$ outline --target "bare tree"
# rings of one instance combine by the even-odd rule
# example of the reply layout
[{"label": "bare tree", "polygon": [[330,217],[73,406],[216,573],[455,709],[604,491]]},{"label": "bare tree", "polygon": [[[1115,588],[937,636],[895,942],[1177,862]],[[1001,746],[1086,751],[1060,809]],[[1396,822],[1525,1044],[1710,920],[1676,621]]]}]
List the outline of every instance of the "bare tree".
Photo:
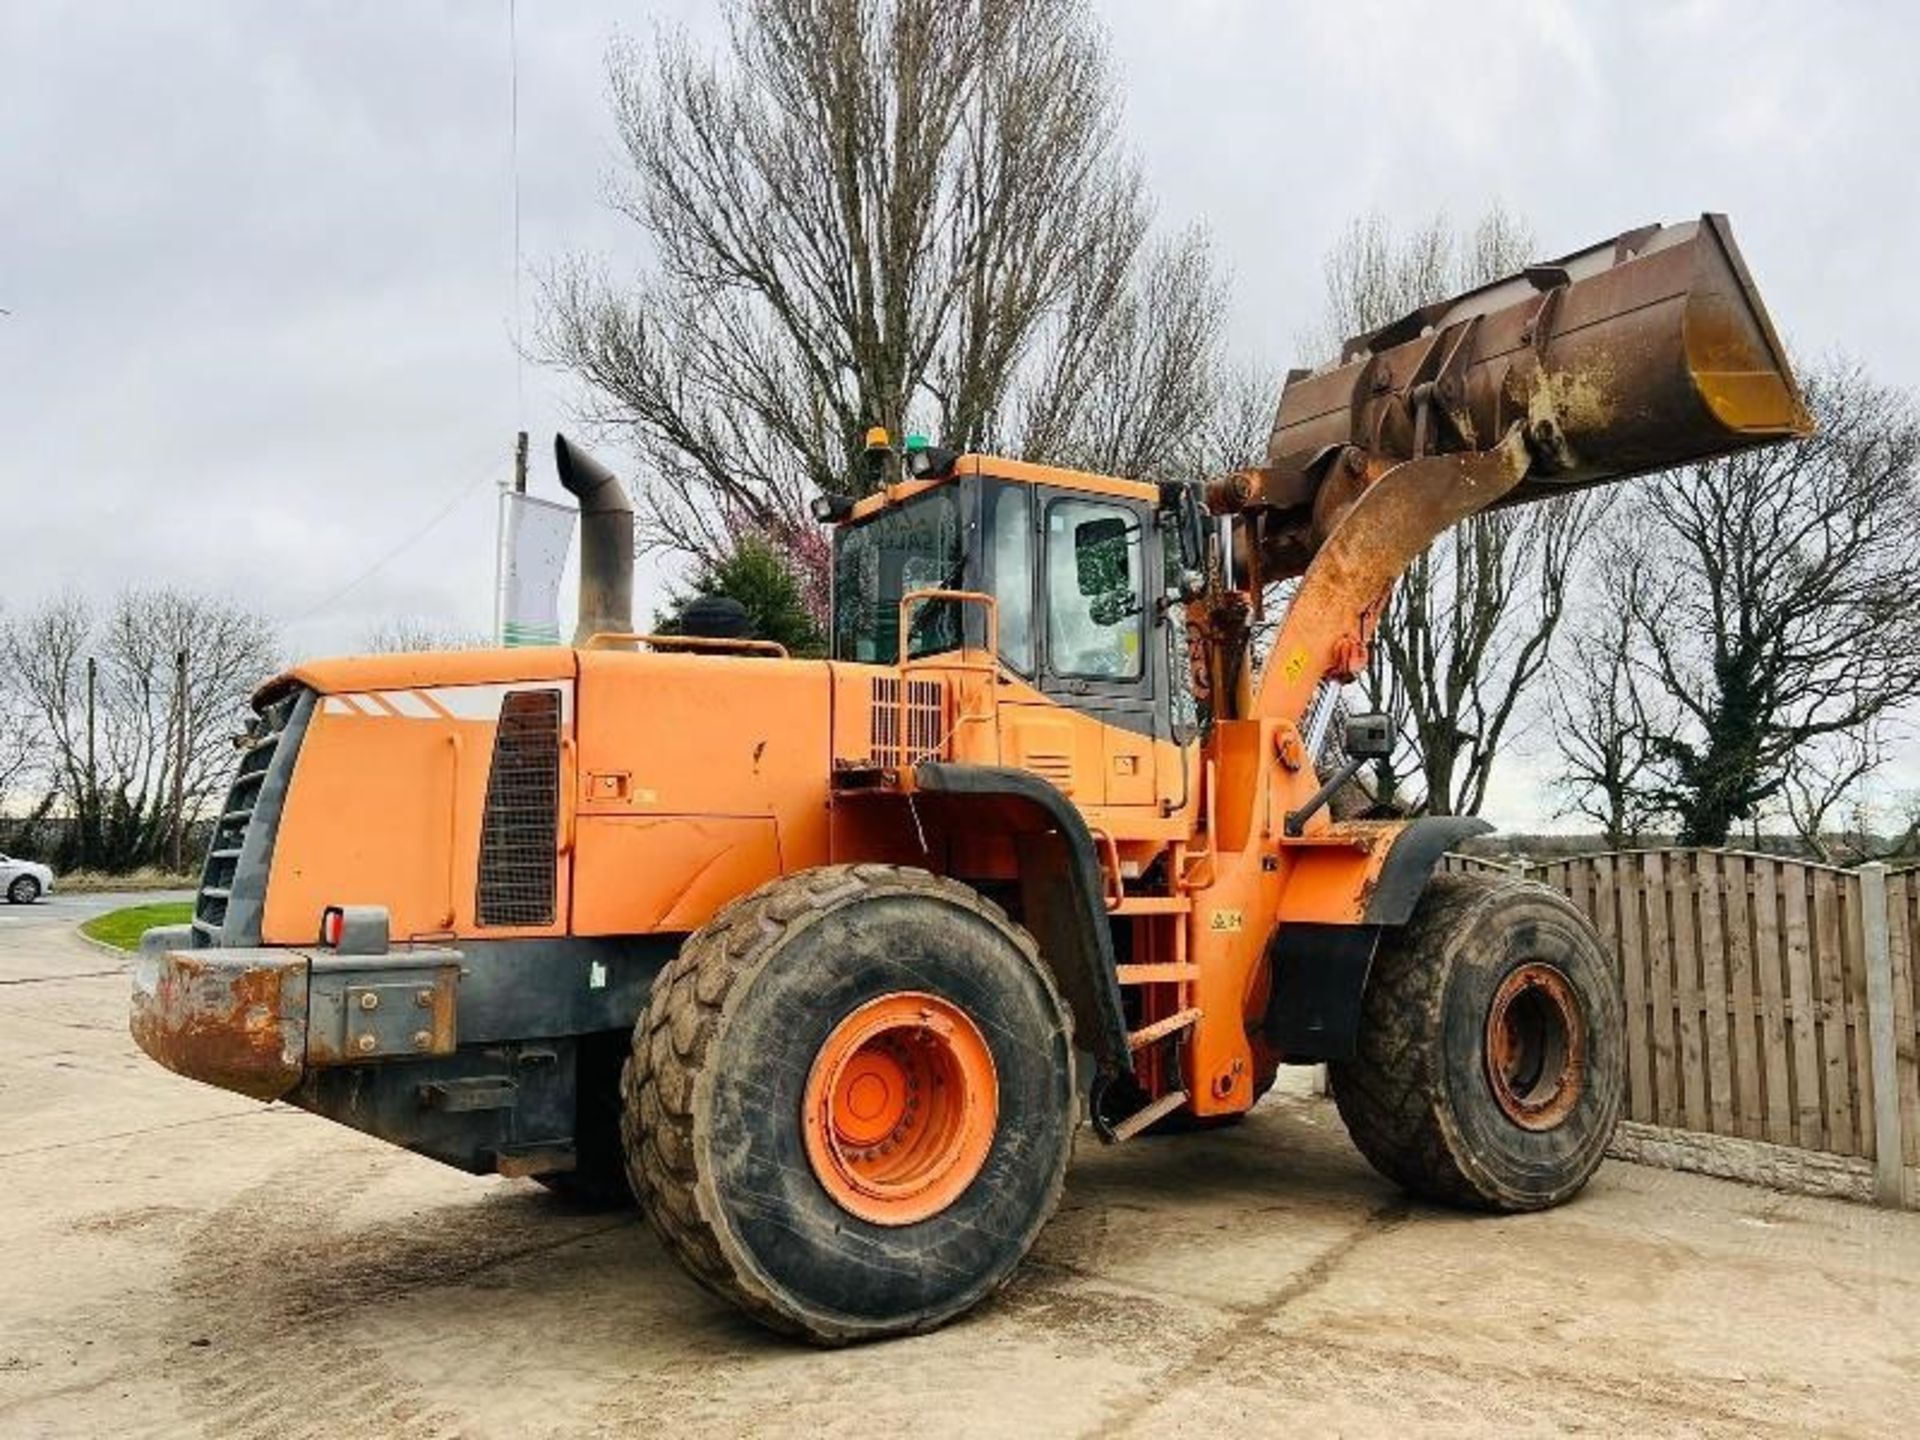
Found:
[{"label": "bare tree", "polygon": [[[47,737],[49,785],[59,809],[76,822],[67,862],[116,871],[159,860],[170,830],[203,814],[232,769],[230,741],[246,721],[248,695],[276,666],[273,628],[257,616],[216,598],[165,588],[125,592],[103,616],[77,595],[54,599],[21,619],[5,635],[5,661],[19,677],[31,713]],[[184,656],[185,686],[177,684]]]},{"label": "bare tree", "polygon": [[[1225,390],[1220,338],[1227,310],[1227,289],[1217,275],[1206,234],[1194,229],[1170,242],[1147,246],[1097,306],[1080,304],[1084,275],[1074,276],[1072,301],[1047,326],[1036,371],[1017,396],[1015,451],[1025,457],[1102,473],[1149,478],[1202,478],[1212,457],[1204,451],[1230,422],[1222,407],[1235,398]],[[1278,385],[1266,396],[1266,422],[1270,426]]]},{"label": "bare tree", "polygon": [[1589,493],[1471,518],[1413,563],[1389,604],[1378,646],[1398,683],[1403,729],[1419,762],[1427,812],[1476,814],[1484,804],[1492,771],[1520,706],[1547,666],[1554,638],[1566,611],[1569,580],[1578,554],[1605,505],[1605,496]]},{"label": "bare tree", "polygon": [[[1575,557],[1605,502],[1595,496],[1579,496],[1475,517],[1439,540],[1401,577],[1383,617],[1369,669],[1359,682],[1367,707],[1393,716],[1400,741],[1393,755],[1370,763],[1365,778],[1377,804],[1440,813],[1475,813],[1483,806],[1496,761],[1529,694],[1545,672],[1566,603]],[[1322,356],[1336,353],[1345,338],[1371,331],[1433,301],[1517,270],[1531,257],[1532,235],[1512,214],[1497,206],[1463,231],[1439,216],[1402,236],[1379,214],[1352,221],[1325,262],[1326,294],[1322,322],[1306,341]]]},{"label": "bare tree", "polygon": [[482,648],[492,644],[487,636],[434,618],[415,616],[395,616],[378,622],[363,632],[359,644],[362,653],[374,654],[464,650]]},{"label": "bare tree", "polygon": [[1724,844],[1735,822],[1790,804],[1805,822],[1816,824],[1873,764],[1876,728],[1920,692],[1920,611],[1912,604],[1913,538],[1919,531],[1920,420],[1907,393],[1878,384],[1854,364],[1832,361],[1807,376],[1807,398],[1820,430],[1807,441],[1750,451],[1660,477],[1642,486],[1615,518],[1617,544],[1634,548],[1644,562],[1613,581],[1608,602],[1631,619],[1628,654],[1639,692],[1663,702],[1662,726],[1641,733],[1649,758],[1640,789],[1643,804],[1676,818],[1683,844]]},{"label": "bare tree", "polygon": [[931,430],[952,444],[1009,446],[1142,474],[1168,464],[1211,415],[1206,402],[1220,300],[1205,242],[1193,235],[1156,248],[1138,169],[1116,143],[1117,105],[1106,48],[1084,0],[744,0],[731,11],[725,59],[701,55],[679,38],[617,48],[609,60],[615,113],[626,162],[613,203],[643,231],[658,262],[631,286],[579,259],[549,275],[542,352],[585,382],[589,418],[627,434],[640,454],[642,542],[718,561],[742,531],[778,537],[807,527],[805,504],[815,491],[864,489],[859,437],[867,426]]},{"label": "bare tree", "polygon": [[[37,777],[36,772],[44,763],[42,727],[30,704],[19,674],[11,664],[0,664],[0,816],[8,815],[13,797],[27,788]],[[0,662],[6,657],[6,637],[12,626],[0,616]]]},{"label": "bare tree", "polygon": [[1786,763],[1780,795],[1782,811],[1806,850],[1823,863],[1839,863],[1848,837],[1831,834],[1830,821],[1837,816],[1858,813],[1856,802],[1860,782],[1877,770],[1885,759],[1878,725],[1870,722],[1858,733],[1832,736],[1802,747]]},{"label": "bare tree", "polygon": [[[1620,849],[1637,843],[1656,816],[1645,797],[1646,737],[1658,724],[1650,721],[1630,658],[1632,615],[1603,600],[1588,604],[1559,655],[1550,662],[1549,714],[1560,762],[1556,785],[1566,804],[1561,813],[1582,816],[1598,825],[1609,846]],[[1605,563],[1625,568],[1630,586],[1638,555],[1621,551]],[[1602,584],[1602,597],[1615,587]]]}]

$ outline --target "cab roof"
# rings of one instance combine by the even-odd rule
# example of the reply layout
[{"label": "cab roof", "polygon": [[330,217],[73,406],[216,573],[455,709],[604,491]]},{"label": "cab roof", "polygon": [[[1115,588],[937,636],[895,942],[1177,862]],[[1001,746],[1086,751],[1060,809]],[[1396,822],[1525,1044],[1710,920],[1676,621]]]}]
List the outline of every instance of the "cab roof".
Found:
[{"label": "cab roof", "polygon": [[847,517],[847,522],[858,521],[961,476],[984,476],[1001,480],[1075,490],[1129,500],[1156,502],[1160,493],[1154,483],[969,452],[958,457],[949,475],[927,480],[906,480],[858,500]]}]

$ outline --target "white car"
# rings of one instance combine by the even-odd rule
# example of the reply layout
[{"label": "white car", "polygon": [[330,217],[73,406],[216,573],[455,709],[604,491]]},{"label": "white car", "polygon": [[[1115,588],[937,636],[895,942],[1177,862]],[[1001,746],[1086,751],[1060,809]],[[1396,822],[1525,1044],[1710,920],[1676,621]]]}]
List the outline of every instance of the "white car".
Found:
[{"label": "white car", "polygon": [[4,893],[8,902],[15,904],[29,904],[54,889],[54,876],[52,870],[43,864],[0,854],[0,892]]}]

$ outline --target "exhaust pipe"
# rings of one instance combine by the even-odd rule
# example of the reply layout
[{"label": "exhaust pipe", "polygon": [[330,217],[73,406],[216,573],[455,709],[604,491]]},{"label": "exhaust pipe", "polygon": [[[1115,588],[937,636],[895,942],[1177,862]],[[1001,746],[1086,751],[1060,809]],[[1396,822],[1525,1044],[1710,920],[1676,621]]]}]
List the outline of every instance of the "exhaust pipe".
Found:
[{"label": "exhaust pipe", "polygon": [[634,520],[632,503],[617,476],[558,433],[554,441],[556,467],[561,484],[577,498],[580,515],[581,560],[578,617],[573,643],[579,647],[597,633],[629,633],[633,630],[632,603],[634,559]]}]

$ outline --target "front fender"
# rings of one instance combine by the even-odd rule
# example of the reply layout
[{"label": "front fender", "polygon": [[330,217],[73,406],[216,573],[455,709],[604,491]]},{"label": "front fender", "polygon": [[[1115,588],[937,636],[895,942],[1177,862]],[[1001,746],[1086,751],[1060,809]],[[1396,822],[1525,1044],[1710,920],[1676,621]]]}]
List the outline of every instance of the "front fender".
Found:
[{"label": "front fender", "polygon": [[1021,856],[1024,920],[1074,1015],[1103,1075],[1113,1076],[1130,1069],[1131,1058],[1098,856],[1089,830],[1080,812],[1058,788],[1031,772],[1012,768],[928,761],[915,768],[916,788],[923,793],[945,797],[944,804],[979,806],[984,821],[1011,829]]},{"label": "front fender", "polygon": [[1289,1063],[1346,1060],[1356,1054],[1363,996],[1377,945],[1385,928],[1407,923],[1443,855],[1460,840],[1494,828],[1478,817],[1436,816],[1413,819],[1380,836],[1372,847],[1316,848],[1303,856],[1290,880],[1268,948],[1271,982],[1263,1029],[1267,1042]]}]

